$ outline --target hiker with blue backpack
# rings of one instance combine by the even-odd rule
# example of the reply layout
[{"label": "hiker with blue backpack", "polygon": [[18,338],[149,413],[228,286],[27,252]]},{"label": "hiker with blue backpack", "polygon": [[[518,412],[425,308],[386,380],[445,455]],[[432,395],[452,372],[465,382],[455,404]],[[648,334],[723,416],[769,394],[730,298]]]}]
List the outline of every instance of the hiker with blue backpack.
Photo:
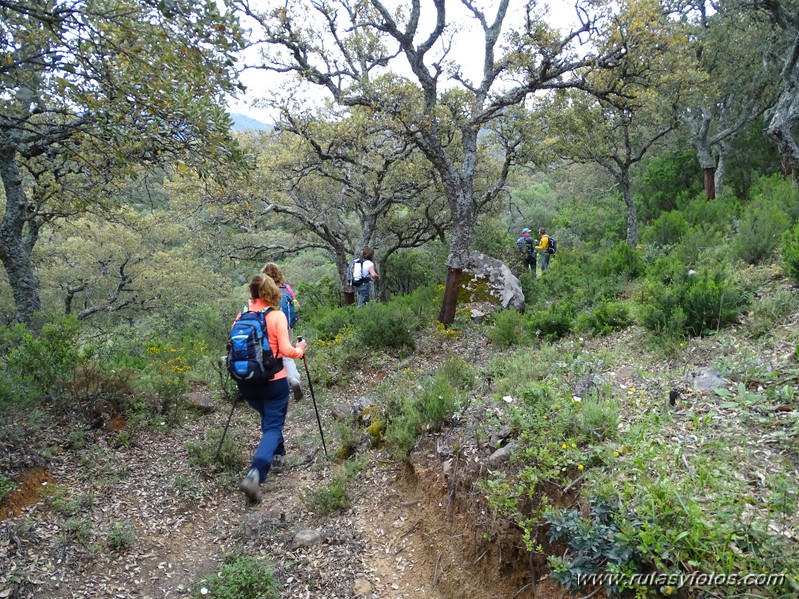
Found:
[{"label": "hiker with blue backpack", "polygon": [[260,273],[251,280],[249,287],[251,298],[248,304],[236,318],[230,334],[230,345],[227,358],[229,371],[237,384],[239,393],[260,416],[262,435],[253,457],[251,467],[239,487],[249,501],[256,503],[260,501],[259,485],[266,479],[271,468],[284,458],[286,452],[283,437],[283,432],[290,394],[286,368],[282,361],[283,356],[298,359],[304,356],[308,344],[302,339],[295,347],[291,344],[287,317],[280,309],[282,295],[274,280],[266,274]]},{"label": "hiker with blue backpack", "polygon": [[536,275],[536,254],[535,249],[536,243],[530,235],[531,231],[529,228],[523,228],[521,237],[518,238],[516,244],[519,249],[526,252],[525,261],[525,266],[529,268],[534,278]]},{"label": "hiker with blue backpack", "polygon": [[[290,340],[294,339],[293,332],[298,319],[296,298],[294,290],[285,282],[281,269],[274,262],[269,262],[262,267],[261,272],[271,277],[274,281],[281,293],[280,309],[286,316],[289,328],[289,336]],[[295,401],[301,400],[304,395],[301,384],[301,377],[293,359],[289,357],[283,357],[283,363],[286,368],[288,381]]]}]

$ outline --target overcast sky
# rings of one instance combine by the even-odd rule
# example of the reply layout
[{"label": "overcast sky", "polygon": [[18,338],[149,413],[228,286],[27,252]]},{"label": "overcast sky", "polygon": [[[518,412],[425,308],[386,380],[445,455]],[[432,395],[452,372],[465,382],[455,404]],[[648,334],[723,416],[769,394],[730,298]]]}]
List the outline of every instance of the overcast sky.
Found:
[{"label": "overcast sky", "polygon": [[[483,41],[482,32],[474,20],[466,17],[466,10],[458,0],[450,0],[448,4],[448,15],[453,14],[462,30],[456,37],[456,42],[448,58],[457,62],[463,66],[465,74],[477,78],[481,70],[483,55]],[[252,70],[243,72],[241,79],[248,91],[236,99],[231,98],[228,104],[229,111],[246,115],[266,123],[275,123],[275,115],[271,110],[253,106],[257,101],[270,93],[270,90],[286,85],[285,75],[270,73],[260,70]],[[577,21],[573,3],[556,0],[551,0],[548,19],[551,24],[564,30]],[[434,12],[431,6],[427,11],[423,10],[420,30],[426,33],[434,26]],[[490,23],[496,12],[496,0],[477,0],[476,4],[483,7],[484,13]],[[251,50],[244,58],[244,62],[251,64],[257,60],[257,51]],[[253,0],[253,5],[269,6],[270,0]],[[512,0],[511,5],[516,7],[518,12],[524,2]],[[507,24],[513,21],[513,12],[509,12],[505,22]],[[402,3],[398,1],[386,0],[386,5],[392,6]],[[422,0],[423,8],[426,3]],[[403,61],[400,57],[398,64]]]}]

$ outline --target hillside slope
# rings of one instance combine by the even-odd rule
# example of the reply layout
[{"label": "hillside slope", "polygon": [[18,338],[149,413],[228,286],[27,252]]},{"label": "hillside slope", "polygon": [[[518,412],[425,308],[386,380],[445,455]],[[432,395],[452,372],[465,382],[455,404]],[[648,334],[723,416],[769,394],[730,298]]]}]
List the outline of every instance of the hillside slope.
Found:
[{"label": "hillside slope", "polygon": [[[702,487],[709,520],[723,495],[748,488],[750,513],[765,512],[773,536],[787,539],[796,552],[797,519],[795,505],[779,513],[771,509],[775,480],[797,475],[797,426],[799,311],[795,309],[765,334],[752,335],[754,313],[736,327],[665,350],[638,326],[598,338],[569,337],[552,345],[502,349],[487,341],[483,326],[470,325],[456,335],[440,335],[435,328],[422,337],[415,353],[406,360],[383,354],[371,356],[344,386],[315,390],[331,460],[324,460],[311,398],[291,405],[285,433],[289,454],[288,467],[263,484],[264,502],[249,507],[235,487],[259,436],[254,413],[242,404],[236,408],[228,433],[236,459],[232,468],[215,467],[212,458],[230,407],[216,397],[217,411],[209,415],[192,414],[174,428],[132,431],[121,423],[94,429],[85,421],[78,436],[66,418],[46,415],[33,433],[28,413],[11,425],[20,433],[5,445],[5,459],[12,469],[27,464],[32,483],[11,495],[0,529],[0,597],[168,597],[201,593],[203,578],[215,574],[230,555],[255,555],[271,563],[283,597],[482,598],[564,597],[551,575],[546,556],[569,554],[566,543],[550,543],[545,523],[534,526],[533,552],[526,552],[522,530],[509,518],[497,517],[489,507],[487,481],[512,480],[525,466],[530,454],[499,459],[495,449],[525,438],[517,416],[525,411],[523,389],[516,393],[504,370],[517,364],[544,365],[542,381],[575,394],[589,372],[595,385],[619,403],[618,436],[589,450],[602,457],[615,448],[616,460],[601,458],[563,470],[562,478],[544,480],[538,488],[553,506],[588,511],[590,506],[580,489],[597,473],[616,480],[631,476],[633,461],[661,476],[664,471],[675,486]],[[466,359],[480,374],[458,413],[424,435],[403,465],[361,433],[355,458],[364,461],[347,475],[333,458],[341,444],[339,422],[349,420],[353,404],[363,396],[379,399],[378,384],[408,384],[437,369],[450,355]],[[713,367],[725,378],[723,385],[702,391],[694,390],[691,376]],[[320,505],[331,498],[337,483],[344,487],[352,506],[321,516]],[[723,588],[691,589],[690,595],[721,596]],[[305,529],[319,534],[304,547],[296,535]],[[771,288],[795,292],[775,278]],[[775,596],[779,587],[764,587],[765,595]],[[307,364],[314,370],[313,348]]]}]

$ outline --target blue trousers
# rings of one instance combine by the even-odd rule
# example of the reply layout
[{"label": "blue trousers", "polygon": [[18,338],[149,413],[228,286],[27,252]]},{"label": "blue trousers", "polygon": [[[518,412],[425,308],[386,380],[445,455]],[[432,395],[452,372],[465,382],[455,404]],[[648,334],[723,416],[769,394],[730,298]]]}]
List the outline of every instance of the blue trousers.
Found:
[{"label": "blue trousers", "polygon": [[542,251],[540,258],[541,264],[541,268],[542,272],[548,270],[549,266],[550,259],[550,255],[548,251],[544,251],[543,253]]},{"label": "blue trousers", "polygon": [[371,283],[363,283],[355,287],[358,295],[358,307],[361,307],[370,300],[370,293]]},{"label": "blue trousers", "polygon": [[259,474],[259,479],[262,483],[267,477],[274,455],[285,455],[283,432],[289,400],[289,386],[286,378],[264,383],[257,389],[248,390],[242,394],[252,408],[260,414],[262,436],[254,454],[251,467],[257,470]]}]

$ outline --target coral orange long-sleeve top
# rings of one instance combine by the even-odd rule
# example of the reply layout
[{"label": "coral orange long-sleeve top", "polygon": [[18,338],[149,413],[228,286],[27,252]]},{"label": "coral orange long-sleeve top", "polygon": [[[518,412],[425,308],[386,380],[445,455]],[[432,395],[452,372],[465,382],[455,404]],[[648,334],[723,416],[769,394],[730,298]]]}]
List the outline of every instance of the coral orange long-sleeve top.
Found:
[{"label": "coral orange long-sleeve top", "polygon": [[[293,347],[289,338],[288,323],[286,316],[280,309],[272,306],[274,309],[267,312],[266,315],[267,333],[270,346],[275,356],[279,358],[286,357],[297,359],[302,358],[304,354],[302,349]],[[270,306],[260,299],[252,300],[251,298],[248,305],[249,311],[258,311],[263,310]],[[284,366],[271,380],[277,380],[282,378],[286,378],[287,374]],[[236,318],[238,318],[242,314],[240,312]]]}]

